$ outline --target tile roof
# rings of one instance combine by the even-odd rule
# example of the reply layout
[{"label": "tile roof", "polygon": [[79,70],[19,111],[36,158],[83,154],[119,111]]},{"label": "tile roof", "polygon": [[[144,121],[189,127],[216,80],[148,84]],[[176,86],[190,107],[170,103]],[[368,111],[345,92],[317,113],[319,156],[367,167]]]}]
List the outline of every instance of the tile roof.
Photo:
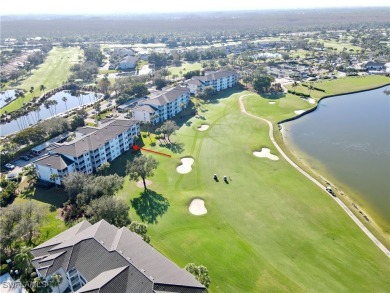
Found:
[{"label": "tile roof", "polygon": [[[233,71],[221,70],[220,71],[210,72],[206,72],[204,76],[196,76],[192,77],[191,81],[195,80],[199,80],[200,82],[211,81],[234,75],[237,75],[237,72]],[[198,85],[200,84],[195,84]]]},{"label": "tile roof", "polygon": [[139,106],[133,109],[135,110],[132,111],[137,111],[146,112],[152,114],[156,112],[157,110],[150,105],[141,105],[143,106]]},{"label": "tile roof", "polygon": [[77,129],[78,134],[84,134],[69,142],[65,142],[61,144],[56,144],[56,147],[52,149],[52,152],[67,155],[73,157],[78,157],[84,153],[89,151],[93,151],[102,146],[108,141],[112,139],[121,133],[125,132],[131,127],[138,122],[134,120],[124,119],[112,119],[96,128],[90,127],[85,127]]},{"label": "tile roof", "polygon": [[34,162],[34,163],[38,163],[39,165],[43,165],[48,166],[54,169],[61,170],[65,169],[66,168],[70,165],[74,163],[75,162],[71,160],[64,156],[60,154],[57,154],[53,155],[47,155],[40,158],[35,161]]},{"label": "tile roof", "polygon": [[61,268],[67,271],[75,267],[89,283],[76,292],[101,292],[153,292],[153,289],[169,292],[204,292],[205,288],[189,273],[166,258],[151,246],[142,240],[140,236],[124,227],[119,229],[103,220],[91,226],[86,220],[31,250],[34,257],[32,263],[45,278]]},{"label": "tile roof", "polygon": [[84,293],[89,292],[92,290],[97,290],[101,288],[112,280],[125,270],[128,269],[128,266],[124,266],[118,268],[102,272],[96,277],[92,280],[90,281],[84,286],[77,291],[79,293]]},{"label": "tile roof", "polygon": [[237,75],[238,74],[234,71],[233,71],[219,70],[221,71],[211,72],[206,72],[204,76],[203,76],[207,81],[216,80],[221,78],[228,77],[233,75]]},{"label": "tile roof", "polygon": [[144,101],[144,104],[154,106],[158,106],[167,104],[171,102],[173,102],[178,99],[181,95],[189,93],[189,89],[185,87],[177,86],[167,91],[163,92],[157,96]]}]

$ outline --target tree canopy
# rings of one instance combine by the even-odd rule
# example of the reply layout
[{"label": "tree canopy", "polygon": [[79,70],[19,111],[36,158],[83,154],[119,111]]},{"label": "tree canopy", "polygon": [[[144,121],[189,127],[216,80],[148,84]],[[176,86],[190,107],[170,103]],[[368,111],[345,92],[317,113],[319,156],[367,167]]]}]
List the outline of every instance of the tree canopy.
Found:
[{"label": "tree canopy", "polygon": [[118,227],[126,226],[131,222],[129,218],[128,213],[130,208],[123,200],[108,196],[104,196],[97,199],[92,200],[87,210],[87,216],[92,224],[93,224],[103,219],[109,223]]},{"label": "tree canopy", "polygon": [[147,235],[147,225],[145,224],[134,221],[128,226],[129,230],[136,233],[142,237],[145,242],[149,243],[150,241],[150,236]]},{"label": "tree canopy", "polygon": [[185,269],[193,275],[195,276],[196,280],[197,280],[207,288],[208,288],[211,282],[210,277],[209,279],[209,274],[208,270],[205,266],[201,265],[198,266],[193,263],[188,263],[185,267]]},{"label": "tree canopy", "polygon": [[127,161],[126,171],[132,181],[138,181],[141,176],[144,185],[144,189],[147,190],[146,182],[145,181],[146,177],[150,177],[154,175],[154,170],[157,168],[158,164],[157,160],[155,159],[151,156],[142,156],[144,155],[136,157],[133,161]]}]

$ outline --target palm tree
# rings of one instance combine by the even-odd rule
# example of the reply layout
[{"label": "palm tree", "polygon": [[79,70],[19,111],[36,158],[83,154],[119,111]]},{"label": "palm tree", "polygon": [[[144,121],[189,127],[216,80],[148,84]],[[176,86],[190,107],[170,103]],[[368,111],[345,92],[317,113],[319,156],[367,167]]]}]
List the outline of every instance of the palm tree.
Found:
[{"label": "palm tree", "polygon": [[294,95],[296,93],[295,89],[298,84],[295,80],[292,85],[292,87],[294,90]]},{"label": "palm tree", "polygon": [[43,85],[44,84],[40,85],[40,90],[41,92],[45,90],[47,88]]},{"label": "palm tree", "polygon": [[64,97],[62,97],[62,101],[64,102],[66,107],[66,111],[68,111],[67,104],[67,99],[64,95]]},{"label": "palm tree", "polygon": [[52,100],[54,101],[51,101],[52,106],[53,104],[54,110],[55,115],[56,113],[56,107],[58,103],[56,100]]},{"label": "palm tree", "polygon": [[30,252],[30,248],[26,246],[22,247],[19,253],[15,255],[14,261],[18,269],[27,271],[27,272],[32,268],[31,261],[33,258]]},{"label": "palm tree", "polygon": [[38,277],[34,278],[31,284],[31,288],[32,292],[37,293],[46,293],[47,291],[47,289],[44,284],[44,279],[41,277]]},{"label": "palm tree", "polygon": [[43,101],[45,102],[43,103],[45,108],[49,110],[51,114],[52,117],[53,115],[51,107],[51,102],[49,100],[45,100],[47,101]]},{"label": "palm tree", "polygon": [[60,290],[59,285],[62,283],[63,279],[62,275],[61,275],[57,273],[55,273],[55,275],[54,273],[49,281],[49,286],[53,288],[53,287],[57,287],[58,291],[58,293],[60,293]]},{"label": "palm tree", "polygon": [[31,165],[27,167],[24,167],[23,169],[23,173],[27,178],[28,183],[28,187],[30,188],[35,185],[38,180],[38,176],[36,171],[34,167]]},{"label": "palm tree", "polygon": [[57,182],[56,182],[59,177],[60,176],[56,173],[52,173],[49,178],[51,182],[52,180],[57,188]]},{"label": "palm tree", "polygon": [[29,92],[32,94],[34,90],[34,88],[35,87],[31,86]]}]

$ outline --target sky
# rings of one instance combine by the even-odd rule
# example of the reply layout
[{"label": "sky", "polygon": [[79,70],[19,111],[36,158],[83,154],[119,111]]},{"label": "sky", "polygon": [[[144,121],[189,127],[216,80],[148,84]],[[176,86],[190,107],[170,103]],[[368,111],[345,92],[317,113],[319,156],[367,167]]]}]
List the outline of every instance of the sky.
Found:
[{"label": "sky", "polygon": [[292,0],[263,1],[257,0],[175,0],[67,0],[63,1],[49,0],[6,0],[1,3],[0,12],[1,15],[14,14],[98,14],[153,13],[211,11],[251,10],[305,8],[336,7],[355,7],[384,6],[389,7],[389,16],[390,14],[390,1],[386,0],[372,0],[368,1],[356,0],[328,0],[324,1]]}]

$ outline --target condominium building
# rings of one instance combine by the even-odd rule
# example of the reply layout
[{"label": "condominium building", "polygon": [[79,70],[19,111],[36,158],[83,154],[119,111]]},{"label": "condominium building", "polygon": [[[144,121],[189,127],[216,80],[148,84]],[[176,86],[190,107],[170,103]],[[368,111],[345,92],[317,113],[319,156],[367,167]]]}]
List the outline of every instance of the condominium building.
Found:
[{"label": "condominium building", "polygon": [[45,155],[33,162],[38,175],[39,179],[60,184],[62,183],[62,179],[68,174],[76,171],[90,174],[96,171],[96,169],[104,163],[109,162],[120,156],[124,152],[130,149],[134,142],[136,137],[140,134],[140,129],[137,121],[125,119],[113,119],[109,120],[97,127],[84,127],[78,128],[75,132],[75,137],[70,141],[53,144]]},{"label": "condominium building", "polygon": [[109,224],[104,219],[92,225],[87,221],[81,222],[51,239],[32,249],[30,253],[34,256],[32,263],[38,275],[48,282],[54,274],[62,275],[62,282],[52,291],[56,293],[70,292],[81,293],[128,293],[165,293],[179,292],[184,293],[202,293],[206,291],[205,287],[201,284],[187,271],[179,267],[147,243],[137,234],[132,232],[127,227],[119,228]]},{"label": "condominium building", "polygon": [[133,118],[136,120],[146,122],[151,122],[154,124],[165,121],[175,116],[179,113],[185,108],[186,108],[190,100],[190,90],[186,87],[177,86],[168,90],[162,91],[156,93],[151,97],[139,103],[137,107],[133,109]]},{"label": "condominium building", "polygon": [[238,74],[234,71],[221,70],[213,72],[205,72],[205,76],[195,76],[190,79],[192,80],[186,81],[191,94],[196,94],[202,91],[207,87],[212,87],[216,91],[220,91],[234,86],[238,81]]}]

